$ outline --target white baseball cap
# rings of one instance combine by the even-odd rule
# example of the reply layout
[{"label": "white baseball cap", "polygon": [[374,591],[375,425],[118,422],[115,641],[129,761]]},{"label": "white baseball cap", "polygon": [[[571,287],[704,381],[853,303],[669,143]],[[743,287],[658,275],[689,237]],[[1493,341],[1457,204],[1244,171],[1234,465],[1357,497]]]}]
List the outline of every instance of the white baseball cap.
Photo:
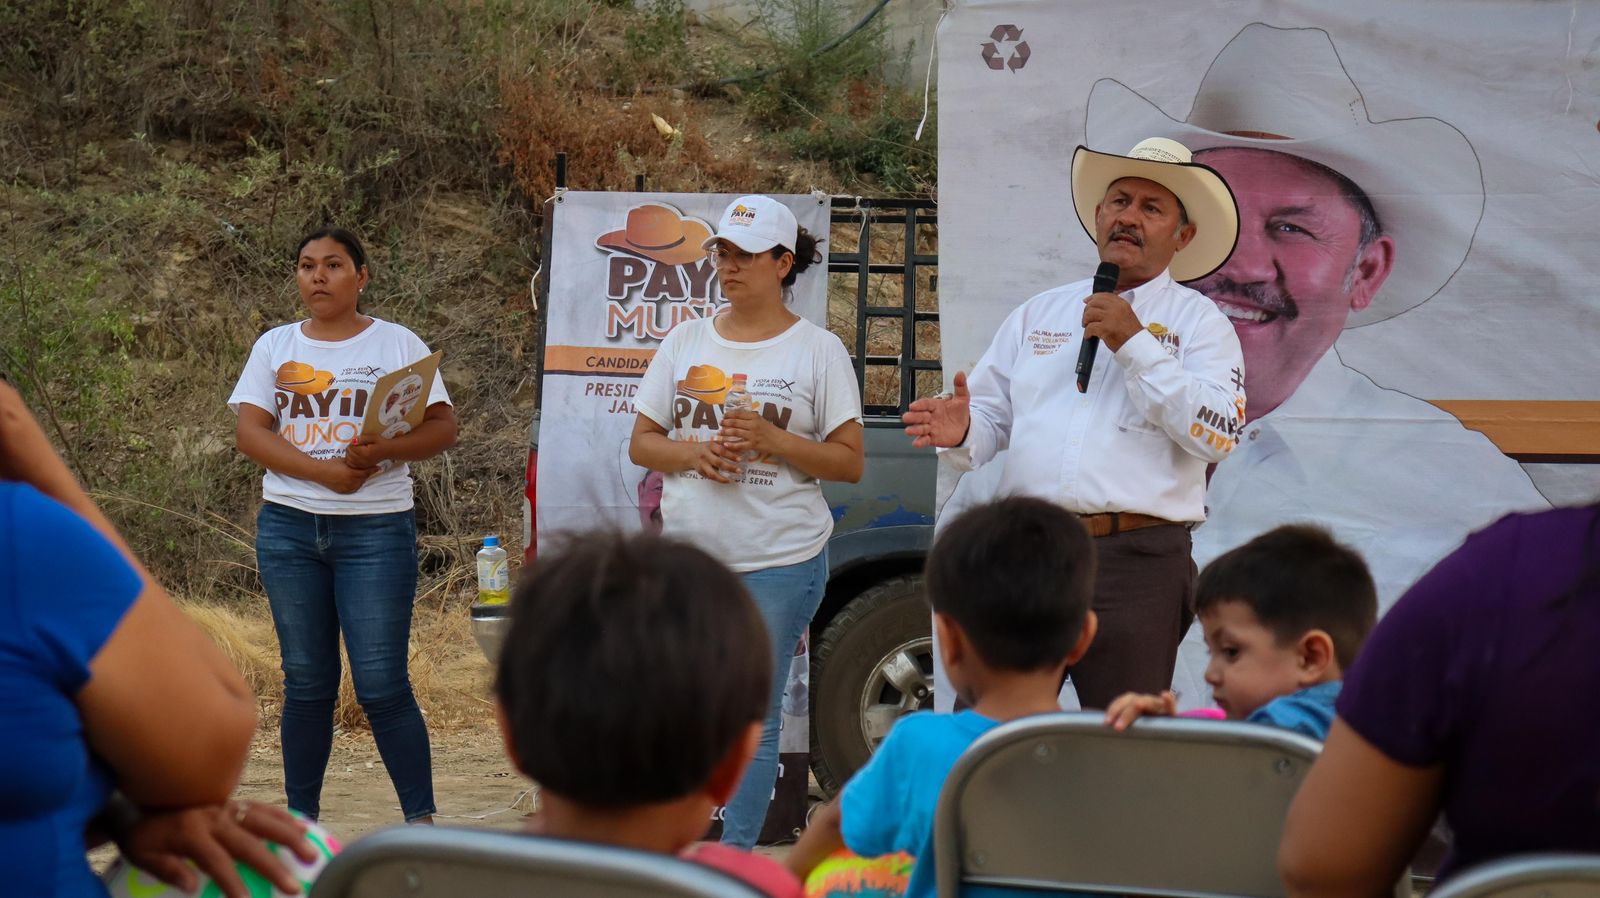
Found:
[{"label": "white baseball cap", "polygon": [[702,242],[702,248],[710,251],[718,240],[725,240],[750,253],[765,252],[780,246],[793,251],[798,237],[798,223],[792,211],[782,203],[764,195],[750,195],[741,197],[729,204],[719,219],[714,233]]}]

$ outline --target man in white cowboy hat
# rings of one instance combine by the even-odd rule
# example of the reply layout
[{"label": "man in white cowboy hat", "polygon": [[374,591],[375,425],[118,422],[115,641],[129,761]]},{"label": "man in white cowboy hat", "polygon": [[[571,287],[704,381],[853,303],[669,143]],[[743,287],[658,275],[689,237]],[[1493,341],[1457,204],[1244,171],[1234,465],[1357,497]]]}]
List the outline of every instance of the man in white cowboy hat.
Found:
[{"label": "man in white cowboy hat", "polygon": [[[1246,357],[1247,420],[1239,447],[1211,478],[1209,520],[1195,532],[1196,557],[1201,563],[1277,524],[1300,519],[1324,522],[1368,559],[1385,608],[1468,533],[1507,511],[1548,505],[1521,468],[1482,436],[1431,404],[1376,385],[1341,362],[1333,345],[1342,330],[1382,321],[1428,300],[1448,282],[1467,256],[1483,211],[1484,193],[1478,157],[1462,132],[1435,117],[1373,122],[1325,30],[1281,29],[1257,23],[1245,27],[1219,54],[1202,80],[1187,120],[1177,121],[1121,83],[1105,78],[1095,84],[1088,100],[1086,138],[1090,145],[1113,147],[1132,134],[1162,133],[1195,148],[1194,158],[1221,171],[1239,200],[1239,245],[1225,266],[1194,284],[1230,316]],[[1185,705],[1205,701],[1202,645],[1192,637],[1185,645],[1177,688]]]},{"label": "man in white cowboy hat", "polygon": [[[1234,446],[1245,408],[1239,342],[1226,317],[1201,294],[1177,282],[1202,278],[1224,263],[1236,242],[1238,214],[1227,184],[1213,170],[1191,161],[1189,149],[1175,141],[1156,138],[1139,142],[1127,156],[1078,148],[1072,159],[1072,200],[1080,222],[1096,242],[1100,258],[1121,268],[1115,291],[1095,293],[1088,279],[1043,292],[1020,306],[1005,320],[969,379],[957,373],[953,395],[915,401],[903,418],[916,446],[940,446],[961,469],[984,465],[1005,449],[999,493],[1039,495],[1078,513],[1096,540],[1098,563],[1094,608],[1099,618],[1099,636],[1071,675],[1082,705],[1102,708],[1123,691],[1163,690],[1170,681],[1180,637],[1188,626],[1194,573],[1189,528],[1204,518],[1207,465],[1223,459]],[[1076,391],[1074,371],[1083,339],[1102,340],[1086,393]]]}]

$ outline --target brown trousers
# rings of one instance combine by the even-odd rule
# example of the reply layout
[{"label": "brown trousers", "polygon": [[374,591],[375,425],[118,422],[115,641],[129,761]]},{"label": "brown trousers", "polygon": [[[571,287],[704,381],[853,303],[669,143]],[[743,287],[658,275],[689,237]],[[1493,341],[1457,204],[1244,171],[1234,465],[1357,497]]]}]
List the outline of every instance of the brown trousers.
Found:
[{"label": "brown trousers", "polygon": [[1170,688],[1179,644],[1193,620],[1195,573],[1190,532],[1182,525],[1160,525],[1094,539],[1098,562],[1093,607],[1099,619],[1099,632],[1082,660],[1069,671],[1083,709],[1102,709],[1124,692],[1158,693]]}]

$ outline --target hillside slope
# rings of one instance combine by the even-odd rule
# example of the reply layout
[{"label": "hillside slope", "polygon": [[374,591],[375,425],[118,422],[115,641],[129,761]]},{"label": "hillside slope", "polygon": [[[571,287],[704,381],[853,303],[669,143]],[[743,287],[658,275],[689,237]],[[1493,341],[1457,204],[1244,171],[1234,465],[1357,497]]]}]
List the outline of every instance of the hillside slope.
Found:
[{"label": "hillside slope", "polygon": [[[226,397],[255,337],[299,315],[290,257],[300,234],[328,222],[363,234],[374,265],[366,310],[407,325],[446,354],[446,379],[461,416],[460,447],[415,469],[425,572],[449,599],[483,533],[517,534],[525,429],[536,403],[537,322],[527,285],[539,264],[540,201],[553,189],[553,154],[568,152],[570,187],[631,190],[637,176],[659,190],[846,190],[855,193],[927,191],[933,179],[932,145],[910,143],[921,103],[884,83],[890,60],[873,28],[820,58],[812,54],[853,19],[848,9],[817,0],[775,0],[764,28],[734,31],[685,13],[679,0],[615,4],[591,0],[139,0],[51,0],[0,9],[0,236],[9,251],[0,272],[0,371],[23,390],[83,478],[162,579],[189,597],[223,600],[259,594],[251,545],[260,470],[234,452]],[[761,67],[775,73],[761,81],[717,82]]]}]

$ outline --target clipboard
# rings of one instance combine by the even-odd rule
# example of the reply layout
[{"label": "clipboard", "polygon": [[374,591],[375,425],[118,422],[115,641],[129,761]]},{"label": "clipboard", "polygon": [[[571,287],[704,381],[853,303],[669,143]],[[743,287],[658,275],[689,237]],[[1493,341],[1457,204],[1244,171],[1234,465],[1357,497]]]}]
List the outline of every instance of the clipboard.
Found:
[{"label": "clipboard", "polygon": [[421,423],[425,414],[433,381],[442,359],[442,351],[437,351],[407,366],[390,372],[377,379],[363,421],[360,437],[373,440],[390,438],[409,432]]}]

